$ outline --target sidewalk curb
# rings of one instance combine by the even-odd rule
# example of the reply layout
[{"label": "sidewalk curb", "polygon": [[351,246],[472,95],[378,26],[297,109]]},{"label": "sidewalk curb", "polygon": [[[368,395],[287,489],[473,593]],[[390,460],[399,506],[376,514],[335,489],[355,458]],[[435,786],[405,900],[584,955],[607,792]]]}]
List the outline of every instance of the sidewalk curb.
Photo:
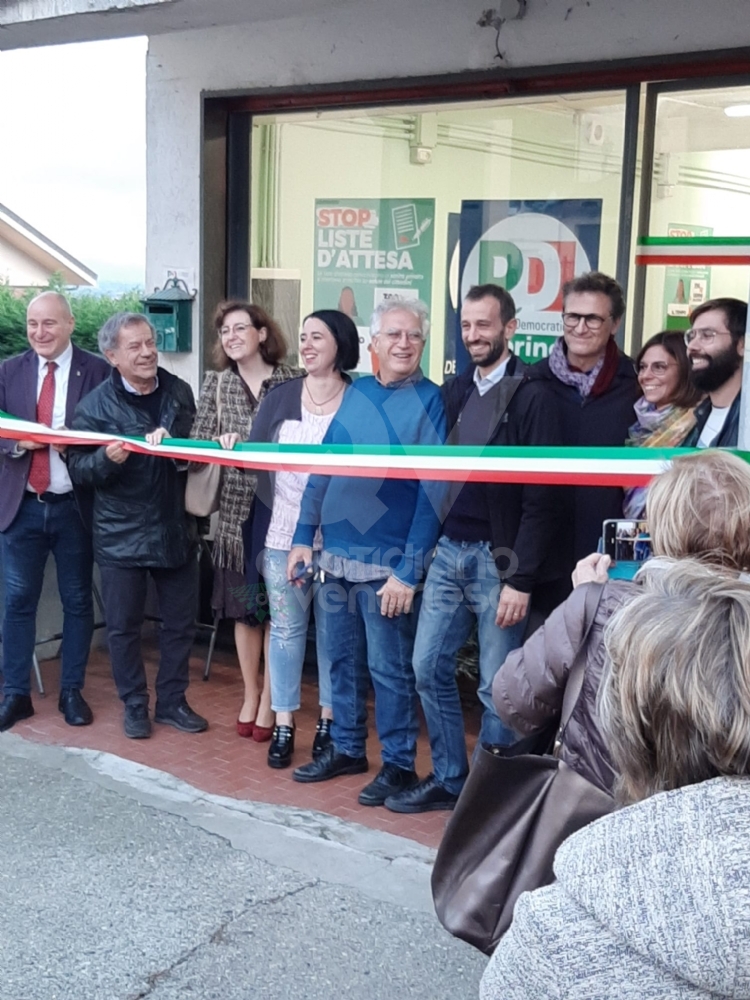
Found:
[{"label": "sidewalk curb", "polygon": [[[190,825],[227,840],[232,847],[264,861],[326,882],[354,887],[373,898],[423,912],[433,912],[429,881],[435,851],[407,838],[375,830],[320,812],[213,795],[202,791],[169,774],[104,752],[37,743],[8,732],[0,735],[0,756],[19,757],[49,769],[56,769],[128,797],[141,805],[182,817]],[[307,841],[302,851],[299,840]]]}]

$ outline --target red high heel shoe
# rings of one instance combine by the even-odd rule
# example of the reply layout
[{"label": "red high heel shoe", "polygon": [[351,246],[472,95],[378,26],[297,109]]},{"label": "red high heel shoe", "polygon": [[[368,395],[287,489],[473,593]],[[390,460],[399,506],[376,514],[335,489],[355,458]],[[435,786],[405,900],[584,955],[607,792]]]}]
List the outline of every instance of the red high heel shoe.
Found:
[{"label": "red high heel shoe", "polygon": [[254,734],[255,725],[254,721],[248,722],[243,722],[238,719],[236,725],[238,735],[243,738],[252,738]]},{"label": "red high heel shoe", "polygon": [[252,738],[255,742],[260,743],[266,742],[270,740],[273,734],[275,726],[273,725],[266,727],[260,726],[254,722],[253,727]]}]

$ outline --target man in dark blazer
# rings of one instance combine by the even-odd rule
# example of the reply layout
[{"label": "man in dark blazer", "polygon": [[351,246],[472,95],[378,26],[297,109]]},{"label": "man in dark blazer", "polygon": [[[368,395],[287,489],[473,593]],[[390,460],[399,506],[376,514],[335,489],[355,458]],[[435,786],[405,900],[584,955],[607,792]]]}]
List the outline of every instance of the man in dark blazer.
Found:
[{"label": "man in dark blazer", "polygon": [[[46,446],[27,440],[1,440],[0,445],[0,540],[5,593],[3,624],[3,701],[0,705],[0,732],[35,714],[30,695],[30,679],[36,634],[36,616],[49,552],[54,554],[63,615],[61,686],[58,706],[69,725],[87,725],[94,719],[81,693],[93,630],[91,537],[80,512],[85,498],[71,483],[64,460],[65,446]],[[27,312],[27,334],[31,349],[0,364],[0,409],[17,417],[58,427],[69,426],[78,401],[110,375],[108,362],[71,344],[71,337],[75,324],[67,298],[56,292],[43,292],[30,302]]]}]

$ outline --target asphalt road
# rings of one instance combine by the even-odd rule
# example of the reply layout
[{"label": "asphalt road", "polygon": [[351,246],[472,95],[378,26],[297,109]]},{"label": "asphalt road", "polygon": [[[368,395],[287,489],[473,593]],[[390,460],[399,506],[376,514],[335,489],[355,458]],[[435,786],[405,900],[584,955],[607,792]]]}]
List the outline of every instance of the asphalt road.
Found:
[{"label": "asphalt road", "polygon": [[206,796],[169,777],[107,755],[34,745],[8,732],[0,736],[0,994],[1,1000],[249,1000],[333,1000],[337,997],[446,1000],[475,999],[485,961],[480,954],[444,933],[431,910],[428,887],[430,852],[416,844],[321,815]]}]

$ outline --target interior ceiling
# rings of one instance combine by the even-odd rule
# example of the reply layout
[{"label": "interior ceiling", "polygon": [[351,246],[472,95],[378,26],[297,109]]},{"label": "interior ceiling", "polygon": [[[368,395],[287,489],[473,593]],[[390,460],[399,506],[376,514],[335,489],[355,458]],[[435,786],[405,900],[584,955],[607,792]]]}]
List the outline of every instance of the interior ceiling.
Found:
[{"label": "interior ceiling", "polygon": [[477,121],[502,117],[503,110],[521,107],[545,113],[571,114],[577,112],[609,112],[620,109],[624,112],[625,94],[621,90],[592,93],[563,95],[556,95],[541,99],[537,97],[511,98],[480,102],[426,104],[384,107],[380,109],[349,109],[318,111],[307,111],[281,115],[255,116],[257,123],[291,122],[331,119],[376,118],[382,116],[392,117],[401,115],[412,116],[417,114],[435,112],[439,113],[441,122],[463,124],[474,117]]},{"label": "interior ceiling", "polygon": [[690,91],[662,94],[659,99],[657,112],[656,151],[682,153],[750,148],[750,118],[731,118],[724,114],[724,108],[739,104],[750,104],[750,86],[707,90]]}]

